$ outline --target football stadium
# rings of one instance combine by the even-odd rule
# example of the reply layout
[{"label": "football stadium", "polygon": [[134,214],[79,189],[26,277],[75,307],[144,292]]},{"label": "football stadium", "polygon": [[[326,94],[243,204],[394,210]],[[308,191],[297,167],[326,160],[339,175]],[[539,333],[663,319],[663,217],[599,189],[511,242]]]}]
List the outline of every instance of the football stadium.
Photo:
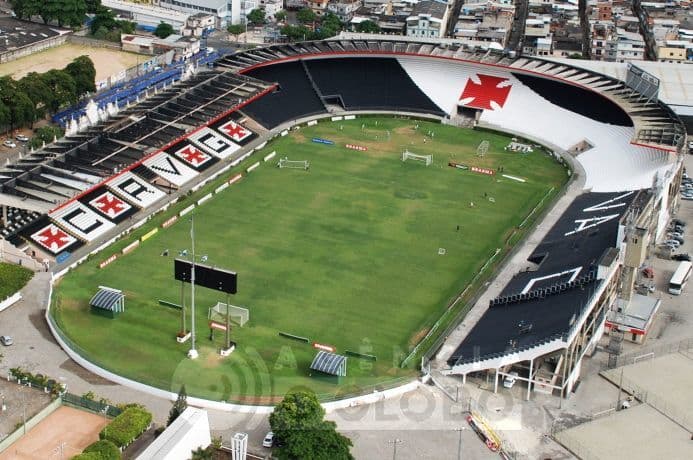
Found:
[{"label": "football stadium", "polygon": [[[109,379],[159,392],[174,392],[185,382],[189,394],[206,400],[269,405],[293,387],[309,386],[325,401],[396,387],[418,378],[421,370],[465,377],[487,372],[497,382],[518,365],[529,389],[564,395],[579,378],[581,361],[604,332],[607,310],[635,279],[646,248],[664,232],[678,197],[685,130],[676,115],[658,99],[652,81],[634,70],[625,81],[538,58],[516,58],[499,51],[383,39],[379,40],[330,40],[260,48],[220,58],[212,65],[199,67],[175,85],[156,85],[146,99],[128,105],[112,100],[98,110],[109,112],[110,118],[1,169],[0,196],[4,217],[3,236],[18,247],[27,247],[54,263],[53,288],[45,319],[58,342],[81,365]],[[500,267],[558,200],[570,200],[519,271],[462,336],[453,333]]]}]

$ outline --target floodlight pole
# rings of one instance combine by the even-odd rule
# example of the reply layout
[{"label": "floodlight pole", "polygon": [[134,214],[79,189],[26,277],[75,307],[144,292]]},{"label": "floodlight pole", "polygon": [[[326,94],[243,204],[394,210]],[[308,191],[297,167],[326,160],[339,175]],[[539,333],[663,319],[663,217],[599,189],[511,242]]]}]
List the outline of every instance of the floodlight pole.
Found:
[{"label": "floodlight pole", "polygon": [[188,353],[188,358],[195,359],[198,357],[198,353],[195,347],[195,340],[196,336],[195,329],[195,251],[194,228],[194,210],[191,214],[191,230],[190,234],[191,238],[192,255],[191,274],[191,348]]}]

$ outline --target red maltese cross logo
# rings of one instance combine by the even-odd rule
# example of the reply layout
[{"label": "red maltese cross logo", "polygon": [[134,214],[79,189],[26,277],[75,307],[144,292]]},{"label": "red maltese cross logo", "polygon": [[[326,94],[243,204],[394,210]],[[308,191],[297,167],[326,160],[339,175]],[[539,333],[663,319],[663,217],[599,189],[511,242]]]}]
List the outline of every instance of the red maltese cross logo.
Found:
[{"label": "red maltese cross logo", "polygon": [[510,92],[512,86],[507,78],[478,74],[474,77],[470,77],[460,97],[460,102],[464,105],[469,107],[481,109],[496,110],[501,109],[504,105]]}]

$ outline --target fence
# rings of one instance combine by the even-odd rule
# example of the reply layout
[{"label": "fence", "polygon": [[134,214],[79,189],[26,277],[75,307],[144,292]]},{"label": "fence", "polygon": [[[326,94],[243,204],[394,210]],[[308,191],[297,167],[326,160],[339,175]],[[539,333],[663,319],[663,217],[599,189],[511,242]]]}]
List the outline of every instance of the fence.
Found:
[{"label": "fence", "polygon": [[114,418],[120,414],[122,410],[111,404],[107,404],[104,402],[94,400],[68,393],[62,394],[62,402],[66,405],[87,410],[91,412]]},{"label": "fence", "polygon": [[42,421],[62,405],[60,398],[57,398],[33,417],[28,420],[7,437],[0,442],[0,453],[4,451],[20,438],[28,431]]},{"label": "fence", "polygon": [[104,40],[100,40],[83,36],[82,36],[72,34],[67,38],[67,42],[73,44],[91,47],[106,48],[121,51],[121,46],[120,42],[112,42]]},{"label": "fence", "polygon": [[608,361],[601,364],[601,370],[613,369],[627,365],[633,364],[639,360],[643,359],[647,356],[654,357],[681,352],[685,353],[693,351],[693,338],[687,338],[680,341],[656,345],[639,349],[634,352],[622,355],[610,357]]}]

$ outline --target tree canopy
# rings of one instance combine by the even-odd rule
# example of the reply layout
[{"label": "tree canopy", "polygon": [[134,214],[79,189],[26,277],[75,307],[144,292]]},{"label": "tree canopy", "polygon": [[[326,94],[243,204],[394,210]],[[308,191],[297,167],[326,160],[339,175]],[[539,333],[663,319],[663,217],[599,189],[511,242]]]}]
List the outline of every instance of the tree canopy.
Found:
[{"label": "tree canopy", "polygon": [[168,420],[167,422],[167,426],[171,425],[185,410],[187,407],[187,395],[184,383],[180,388],[177,399],[174,403],[170,411]]},{"label": "tree canopy", "polygon": [[352,444],[350,440],[336,431],[336,426],[334,422],[324,420],[325,413],[314,392],[301,390],[288,393],[276,407],[270,417],[270,425],[276,439],[282,441],[282,445],[279,449],[279,458],[286,459],[341,460],[349,460],[354,459],[349,451]]},{"label": "tree canopy", "polygon": [[9,0],[15,15],[20,19],[30,19],[34,16],[40,16],[44,23],[46,24],[56,21],[60,27],[65,26],[75,28],[80,27],[84,22],[86,17],[86,13],[95,7],[95,0]]},{"label": "tree canopy", "polygon": [[238,35],[244,33],[245,29],[244,25],[238,24],[232,24],[234,25],[229,25],[227,28],[227,32],[235,37],[236,40],[238,40]]},{"label": "tree canopy", "polygon": [[375,22],[370,20],[366,20],[361,22],[356,25],[356,31],[362,33],[376,33],[380,32],[380,27]]},{"label": "tree canopy", "polygon": [[296,13],[296,18],[300,23],[305,24],[311,23],[316,21],[317,17],[313,10],[309,8],[302,8]]},{"label": "tree canopy", "polygon": [[173,26],[170,24],[166,23],[162,21],[158,25],[153,33],[158,37],[163,39],[175,33]]},{"label": "tree canopy", "polygon": [[251,23],[257,25],[263,24],[265,21],[265,12],[263,9],[257,8],[252,10],[247,15],[247,20]]}]

